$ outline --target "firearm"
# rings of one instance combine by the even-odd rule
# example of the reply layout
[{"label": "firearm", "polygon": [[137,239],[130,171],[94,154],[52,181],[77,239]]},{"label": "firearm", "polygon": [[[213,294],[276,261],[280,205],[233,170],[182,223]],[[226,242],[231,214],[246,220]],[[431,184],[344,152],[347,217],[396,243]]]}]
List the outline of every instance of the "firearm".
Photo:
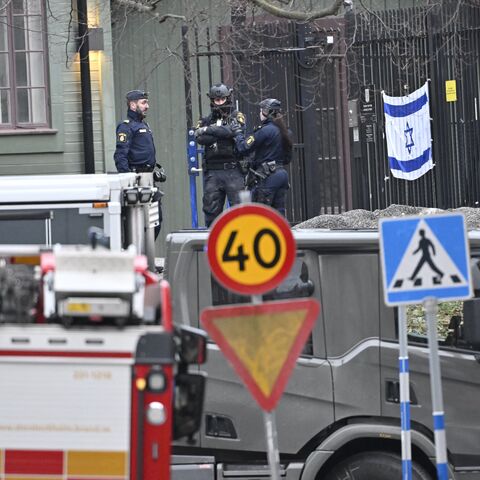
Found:
[{"label": "firearm", "polygon": [[250,190],[251,190],[258,184],[260,180],[263,180],[267,178],[267,175],[264,174],[253,169],[254,168],[249,168],[247,174],[245,178],[245,189]]}]

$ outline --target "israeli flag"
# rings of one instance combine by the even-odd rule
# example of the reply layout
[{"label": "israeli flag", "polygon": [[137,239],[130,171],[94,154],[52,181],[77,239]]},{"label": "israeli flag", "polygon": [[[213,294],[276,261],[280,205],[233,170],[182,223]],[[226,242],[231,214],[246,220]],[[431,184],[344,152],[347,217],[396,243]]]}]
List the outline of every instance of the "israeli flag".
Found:
[{"label": "israeli flag", "polygon": [[401,97],[393,97],[383,93],[388,159],[393,177],[409,180],[417,179],[433,168],[429,103],[428,86],[426,82],[422,87],[409,95]]}]

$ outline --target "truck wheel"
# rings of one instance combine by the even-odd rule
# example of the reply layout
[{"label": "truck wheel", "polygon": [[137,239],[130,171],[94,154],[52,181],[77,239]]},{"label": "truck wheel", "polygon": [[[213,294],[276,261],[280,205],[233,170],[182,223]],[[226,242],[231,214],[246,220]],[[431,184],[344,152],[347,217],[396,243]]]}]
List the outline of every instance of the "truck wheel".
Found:
[{"label": "truck wheel", "polygon": [[[322,480],[375,480],[398,479],[402,479],[402,468],[400,456],[390,452],[374,451],[369,452],[364,452],[354,455],[343,460],[332,468]],[[431,476],[422,466],[415,462],[412,462],[412,480],[432,480]]]}]

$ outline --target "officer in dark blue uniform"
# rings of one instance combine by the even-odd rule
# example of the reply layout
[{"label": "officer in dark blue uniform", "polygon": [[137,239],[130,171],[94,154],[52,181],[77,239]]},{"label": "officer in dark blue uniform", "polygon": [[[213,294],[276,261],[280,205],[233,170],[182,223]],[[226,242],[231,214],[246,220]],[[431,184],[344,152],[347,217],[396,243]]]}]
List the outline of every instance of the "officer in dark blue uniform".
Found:
[{"label": "officer in dark blue uniform", "polygon": [[223,84],[217,84],[212,86],[208,94],[210,100],[211,114],[200,119],[196,127],[195,133],[196,141],[205,147],[205,152],[203,158],[203,209],[207,228],[223,210],[226,197],[231,205],[239,204],[239,193],[244,187],[244,174],[237,155],[234,149],[233,127],[243,133],[245,122],[244,114],[234,110],[232,103],[232,90]]},{"label": "officer in dark blue uniform", "polygon": [[254,133],[246,137],[240,129],[234,129],[236,148],[239,153],[245,155],[251,152],[255,153],[253,160],[246,178],[247,187],[252,191],[252,201],[271,206],[279,211],[282,215],[286,216],[286,196],[289,185],[289,178],[285,166],[290,163],[292,155],[292,147],[293,143],[291,133],[287,128],[283,120],[281,112],[281,102],[276,99],[269,98],[260,102],[260,112],[261,126],[256,129]]},{"label": "officer in dark blue uniform", "polygon": [[[163,182],[167,179],[162,167],[156,163],[156,154],[152,131],[145,119],[149,107],[148,100],[148,93],[140,90],[133,90],[126,93],[127,107],[128,105],[127,119],[123,120],[117,127],[116,132],[116,149],[114,155],[115,164],[118,172],[154,172],[154,181]],[[159,191],[155,195],[154,200],[158,200],[159,216],[159,226],[155,227],[155,238],[159,236],[162,220],[161,197],[163,193]]]}]

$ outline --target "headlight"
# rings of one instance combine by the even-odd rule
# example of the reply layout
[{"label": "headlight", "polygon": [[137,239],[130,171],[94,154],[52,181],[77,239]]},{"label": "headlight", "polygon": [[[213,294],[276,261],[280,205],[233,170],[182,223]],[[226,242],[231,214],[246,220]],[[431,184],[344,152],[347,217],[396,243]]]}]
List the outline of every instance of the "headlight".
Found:
[{"label": "headlight", "polygon": [[150,402],[146,410],[146,417],[148,422],[153,425],[161,425],[165,423],[166,419],[166,413],[165,408],[163,404],[159,402]]},{"label": "headlight", "polygon": [[135,204],[137,203],[139,199],[138,190],[136,189],[126,189],[124,193],[124,197],[127,204]]},{"label": "headlight", "polygon": [[154,370],[152,369],[147,378],[147,382],[148,390],[154,392],[161,392],[165,390],[166,384],[166,378],[164,373],[160,370],[156,369]]},{"label": "headlight", "polygon": [[141,203],[145,203],[149,202],[152,196],[152,190],[149,188],[142,188],[139,193],[139,198]]}]

